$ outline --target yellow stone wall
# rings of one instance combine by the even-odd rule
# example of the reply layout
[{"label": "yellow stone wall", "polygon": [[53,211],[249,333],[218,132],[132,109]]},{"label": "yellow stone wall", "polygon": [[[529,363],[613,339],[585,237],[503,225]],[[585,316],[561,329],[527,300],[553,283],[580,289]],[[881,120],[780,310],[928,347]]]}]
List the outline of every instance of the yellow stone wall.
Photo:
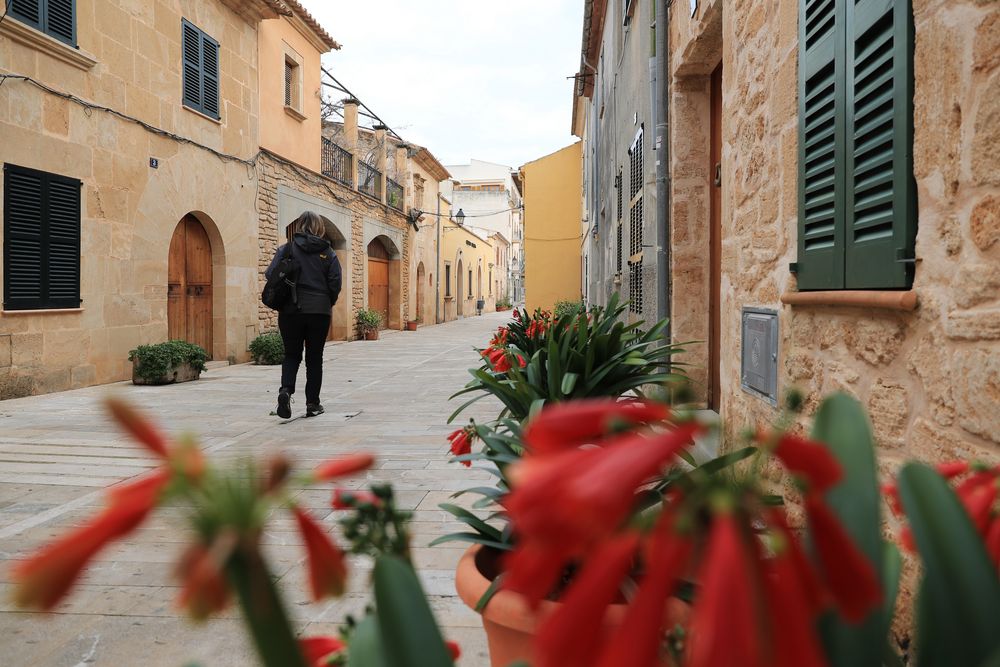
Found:
[{"label": "yellow stone wall", "polygon": [[[320,110],[321,70],[320,56],[323,51],[317,47],[316,38],[308,39],[296,25],[305,26],[295,17],[283,17],[276,20],[263,21],[260,26],[258,75],[260,95],[260,146],[318,172],[322,166],[318,138],[322,131]],[[284,67],[286,55],[300,64],[302,85],[298,100],[293,100],[293,109],[286,109],[284,102]]]},{"label": "yellow stone wall", "polygon": [[[0,26],[0,72],[27,76],[61,93],[132,116],[144,123],[204,146],[181,142],[101,110],[88,108],[20,80],[7,80],[0,91],[0,161],[81,179],[81,310],[67,313],[0,313],[0,398],[128,379],[132,375],[127,353],[138,344],[164,341],[167,336],[166,305],[168,247],[175,225],[190,212],[203,221],[214,248],[213,358],[243,360],[255,317],[257,252],[254,169],[248,163],[257,151],[256,17],[246,18],[260,3],[245,3],[239,15],[222,2],[168,1],[122,3],[98,0],[77,3],[78,53],[52,46],[9,16]],[[181,105],[181,17],[186,18],[220,42],[220,122],[207,118]],[[159,159],[159,169],[150,168],[150,157]],[[222,158],[207,149],[233,155]]]},{"label": "yellow stone wall", "polygon": [[525,302],[529,313],[536,308],[551,309],[558,300],[578,301],[581,297],[581,260],[580,256],[581,236],[581,144],[578,142],[549,155],[524,165],[521,169],[523,179],[524,227]]}]

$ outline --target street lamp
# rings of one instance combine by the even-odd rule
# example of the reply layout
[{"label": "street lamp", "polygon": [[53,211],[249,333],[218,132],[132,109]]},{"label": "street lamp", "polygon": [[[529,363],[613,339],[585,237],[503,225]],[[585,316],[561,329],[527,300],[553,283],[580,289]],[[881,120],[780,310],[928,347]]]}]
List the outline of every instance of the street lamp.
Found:
[{"label": "street lamp", "polygon": [[464,224],[464,220],[466,216],[463,211],[461,207],[458,212],[455,216],[459,225],[463,225]]}]

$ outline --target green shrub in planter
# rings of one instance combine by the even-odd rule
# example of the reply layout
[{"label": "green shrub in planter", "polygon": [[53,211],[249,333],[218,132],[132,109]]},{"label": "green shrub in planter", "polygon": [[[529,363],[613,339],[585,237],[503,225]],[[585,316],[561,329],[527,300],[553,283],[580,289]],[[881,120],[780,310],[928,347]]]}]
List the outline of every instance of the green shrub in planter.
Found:
[{"label": "green shrub in planter", "polygon": [[373,331],[378,331],[382,321],[382,317],[380,312],[372,309],[362,309],[358,311],[356,318],[358,332],[361,336]]},{"label": "green shrub in planter", "polygon": [[207,352],[201,346],[178,340],[148,345],[141,345],[130,351],[128,359],[134,363],[134,376],[151,383],[164,380],[170,371],[187,363],[196,374],[204,371],[206,361],[208,357]]},{"label": "green shrub in planter", "polygon": [[261,365],[271,365],[280,364],[284,357],[284,348],[282,339],[279,333],[275,332],[260,334],[250,343],[249,348],[256,364]]}]

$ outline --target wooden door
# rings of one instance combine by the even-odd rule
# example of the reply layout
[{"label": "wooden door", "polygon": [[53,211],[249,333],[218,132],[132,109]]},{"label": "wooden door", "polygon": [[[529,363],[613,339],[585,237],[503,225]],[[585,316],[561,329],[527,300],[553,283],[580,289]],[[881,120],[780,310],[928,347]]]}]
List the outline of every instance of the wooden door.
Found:
[{"label": "wooden door", "polygon": [[380,312],[382,316],[381,329],[387,328],[389,320],[389,256],[383,245],[377,240],[373,240],[368,247],[368,308]]},{"label": "wooden door", "polygon": [[709,391],[708,404],[709,408],[718,411],[720,407],[720,338],[721,264],[721,210],[722,198],[721,157],[722,141],[721,137],[722,105],[722,67],[721,62],[711,75],[711,105],[710,158],[710,285],[709,380]]},{"label": "wooden door", "polygon": [[418,319],[423,320],[424,312],[424,295],[425,287],[424,282],[425,270],[422,261],[417,268],[416,306],[414,319]]},{"label": "wooden door", "polygon": [[213,310],[211,245],[205,229],[195,217],[187,215],[178,223],[171,240],[168,258],[168,339],[173,340],[184,340],[203,347],[211,359],[213,338]]}]

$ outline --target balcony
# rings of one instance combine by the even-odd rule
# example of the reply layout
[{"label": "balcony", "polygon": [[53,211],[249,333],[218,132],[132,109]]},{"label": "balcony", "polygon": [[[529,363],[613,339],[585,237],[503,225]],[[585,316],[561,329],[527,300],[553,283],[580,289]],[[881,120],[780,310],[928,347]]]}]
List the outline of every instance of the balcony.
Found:
[{"label": "balcony", "polygon": [[404,187],[392,179],[387,177],[386,179],[387,201],[388,206],[398,211],[403,212],[404,192]]},{"label": "balcony", "polygon": [[337,181],[353,189],[353,156],[349,152],[323,136],[322,141],[321,170],[324,175]]},{"label": "balcony", "polygon": [[381,172],[364,162],[358,161],[358,191],[376,200],[381,202]]}]

